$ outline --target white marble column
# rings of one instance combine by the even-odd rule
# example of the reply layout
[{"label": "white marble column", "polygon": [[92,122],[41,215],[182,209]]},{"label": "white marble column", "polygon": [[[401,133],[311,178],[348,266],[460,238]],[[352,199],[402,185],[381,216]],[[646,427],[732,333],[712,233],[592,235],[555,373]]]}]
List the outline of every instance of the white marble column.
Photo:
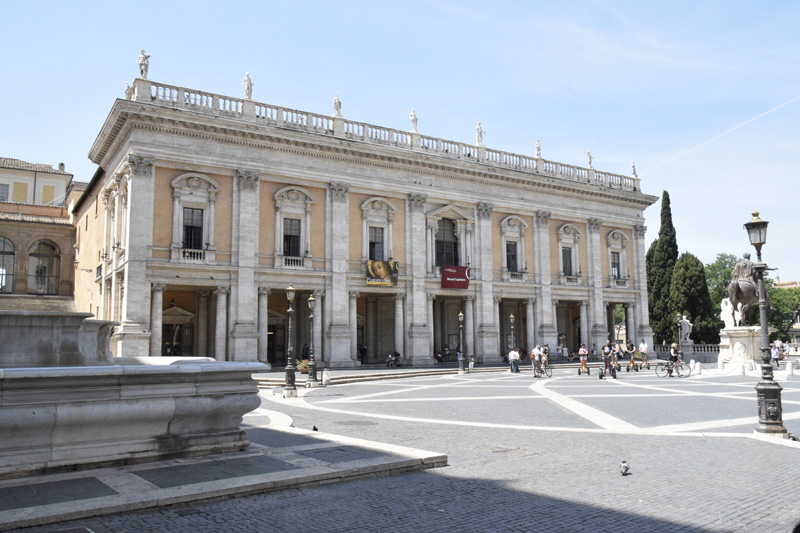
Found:
[{"label": "white marble column", "polygon": [[258,224],[260,176],[256,170],[238,169],[235,174],[232,213],[233,227],[237,237],[232,243],[232,255],[234,264],[238,266],[236,278],[232,280],[230,314],[231,327],[230,340],[227,359],[233,361],[256,361],[258,354],[259,334],[257,321],[258,311],[257,290],[255,279],[259,229]]},{"label": "white marble column", "polygon": [[268,298],[271,292],[269,288],[263,287],[259,287],[258,292],[258,361],[266,364],[271,368],[268,358],[268,333],[269,323],[268,325],[269,313]]},{"label": "white marble column", "polygon": [[[322,316],[324,309],[325,292],[321,291],[313,291],[314,297],[316,304],[314,312],[314,319],[311,325],[312,329],[311,333],[313,340],[315,359],[319,365],[318,368],[322,368],[321,364],[326,360],[325,357],[326,353],[322,341]],[[321,380],[321,375],[319,377]]]},{"label": "white marble column", "polygon": [[359,358],[358,326],[357,317],[357,307],[359,292],[355,291],[351,291],[349,294],[349,323],[351,342],[350,357],[354,363],[358,362]]},{"label": "white marble column", "polygon": [[431,326],[430,331],[430,345],[429,352],[432,356],[435,350],[435,340],[434,313],[434,304],[436,297],[432,294],[428,294],[428,322]]},{"label": "white marble column", "polygon": [[635,310],[636,308],[635,303],[632,302],[625,304],[626,338],[632,340],[634,344],[638,346],[636,335],[635,314]]},{"label": "white marble column", "polygon": [[646,279],[646,260],[645,241],[646,227],[643,225],[634,226],[632,253],[632,268],[630,273],[633,280],[636,291],[636,299],[637,327],[636,336],[640,343],[642,339],[647,342],[649,347],[653,347],[653,331],[649,322],[649,306]]},{"label": "white marble column", "polygon": [[526,354],[530,354],[536,344],[535,334],[534,319],[535,310],[534,306],[535,302],[535,298],[525,300],[526,308],[526,337],[527,339]]},{"label": "white marble column", "polygon": [[586,345],[587,349],[590,349],[589,336],[589,323],[587,310],[588,310],[587,300],[583,300],[579,302],[580,306],[580,316],[581,336],[579,342]]},{"label": "white marble column", "polygon": [[136,155],[129,155],[122,167],[126,174],[124,199],[126,200],[125,218],[136,222],[132,224],[126,224],[124,220],[117,220],[117,227],[126,232],[125,238],[119,238],[125,245],[124,254],[125,262],[121,265],[124,272],[124,286],[120,296],[121,310],[120,325],[117,331],[118,347],[117,356],[140,356],[144,353],[148,353],[150,348],[149,318],[151,291],[146,272],[146,266],[152,254],[154,216],[154,179],[155,159]]},{"label": "white marble column", "polygon": [[[349,183],[329,183],[328,188],[324,234],[326,241],[325,251],[330,269],[327,296],[324,300],[324,308],[322,314],[326,331],[327,364],[333,368],[354,366],[351,335],[349,321],[349,297],[348,278],[350,266],[350,236],[349,232],[350,210],[350,200]],[[306,246],[308,246],[308,235],[311,229],[308,211],[306,217]]]},{"label": "white marble column", "polygon": [[376,360],[377,354],[376,332],[377,324],[376,316],[377,308],[376,298],[373,296],[369,296],[365,298],[365,306],[364,323],[368,359]]},{"label": "white marble column", "polygon": [[405,296],[400,294],[394,296],[395,309],[394,316],[394,338],[395,350],[405,357],[404,344],[404,316],[403,307]]},{"label": "white marble column", "polygon": [[465,346],[462,346],[463,353],[466,357],[470,357],[474,356],[474,348],[475,343],[474,338],[475,331],[474,324],[474,297],[469,296],[465,298],[464,325],[464,340]]},{"label": "white marble column", "polygon": [[217,298],[216,313],[215,346],[215,359],[219,361],[226,361],[227,359],[227,306],[227,296],[231,290],[224,287],[218,287],[214,292]]},{"label": "white marble column", "polygon": [[196,353],[198,357],[208,357],[208,339],[209,317],[209,305],[210,291],[206,290],[202,290],[197,293],[198,298],[197,315],[197,346]]},{"label": "white marble column", "polygon": [[494,297],[494,312],[496,319],[498,325],[496,330],[498,342],[497,343],[500,360],[502,360],[502,355],[506,349],[505,345],[505,341],[503,338],[503,329],[502,325],[503,321],[501,315],[501,310],[502,298],[498,297]]},{"label": "white marble column", "polygon": [[161,356],[162,340],[163,304],[163,294],[167,287],[162,284],[153,284],[152,289],[151,317],[150,326],[151,331],[149,355],[152,357]]}]

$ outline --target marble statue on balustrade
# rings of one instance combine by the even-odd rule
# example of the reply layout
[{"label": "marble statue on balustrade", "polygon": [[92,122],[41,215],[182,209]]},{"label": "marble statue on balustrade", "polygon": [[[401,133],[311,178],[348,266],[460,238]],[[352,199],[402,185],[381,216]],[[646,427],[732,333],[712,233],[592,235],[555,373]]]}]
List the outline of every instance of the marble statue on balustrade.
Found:
[{"label": "marble statue on balustrade", "polygon": [[142,78],[147,79],[148,72],[149,68],[149,58],[152,57],[148,54],[146,54],[144,49],[142,49],[136,61],[139,66],[140,76]]},{"label": "marble statue on balustrade", "polygon": [[483,134],[486,133],[482,128],[480,120],[476,126],[476,145],[479,146],[483,146]]},{"label": "marble statue on balustrade", "polygon": [[130,85],[130,84],[126,82],[125,90],[124,94],[126,100],[133,100],[134,90]]},{"label": "marble statue on balustrade", "polygon": [[414,109],[413,108],[409,116],[409,117],[411,124],[411,132],[414,133],[418,133],[417,127],[418,121],[416,113]]},{"label": "marble statue on balustrade", "polygon": [[592,151],[587,151],[587,168],[593,168],[592,166],[593,158],[591,152]]},{"label": "marble statue on balustrade", "polygon": [[335,113],[334,112],[334,117],[342,117],[341,108],[342,104],[340,99],[338,93],[337,93],[334,98],[333,102],[333,106]]},{"label": "marble statue on balustrade", "polygon": [[631,174],[634,178],[638,177],[638,175],[636,169],[635,162],[632,162],[631,167]]},{"label": "marble statue on balustrade", "polygon": [[246,73],[242,81],[242,84],[245,88],[245,99],[252,99],[252,92],[253,84],[248,71]]},{"label": "marble statue on balustrade", "polygon": [[693,344],[693,342],[690,338],[690,335],[693,329],[693,325],[684,314],[679,321],[680,337],[679,341],[681,345]]},{"label": "marble statue on balustrade", "polygon": [[535,158],[541,158],[541,148],[540,141],[541,140],[537,139],[535,145]]}]

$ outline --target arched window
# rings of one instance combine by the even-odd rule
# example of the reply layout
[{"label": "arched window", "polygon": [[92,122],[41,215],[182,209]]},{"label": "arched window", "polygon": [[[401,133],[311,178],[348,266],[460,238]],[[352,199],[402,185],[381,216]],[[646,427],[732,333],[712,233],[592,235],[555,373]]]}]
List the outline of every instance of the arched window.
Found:
[{"label": "arched window", "polygon": [[13,243],[9,240],[3,237],[0,237],[0,293],[13,293],[14,254],[15,250]]},{"label": "arched window", "polygon": [[441,218],[438,223],[438,229],[436,233],[435,242],[436,266],[459,266],[459,244],[456,232],[456,226],[453,220],[446,218]]},{"label": "arched window", "polygon": [[60,253],[56,245],[48,241],[41,240],[34,243],[29,250],[28,269],[28,293],[38,294],[57,295],[59,290]]}]

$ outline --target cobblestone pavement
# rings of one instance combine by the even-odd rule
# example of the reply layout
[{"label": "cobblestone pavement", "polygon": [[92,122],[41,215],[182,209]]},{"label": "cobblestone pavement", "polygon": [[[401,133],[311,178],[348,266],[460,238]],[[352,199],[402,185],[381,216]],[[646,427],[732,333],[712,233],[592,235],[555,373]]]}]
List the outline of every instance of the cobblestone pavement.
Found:
[{"label": "cobblestone pavement", "polygon": [[[578,375],[574,369],[558,369],[552,378],[533,379],[530,373],[478,373],[359,383],[307,390],[301,398],[284,399],[265,390],[262,408],[291,416],[294,426],[445,453],[450,457],[448,467],[390,477],[355,481],[158,510],[107,516],[58,525],[62,531],[127,532],[156,531],[251,532],[432,532],[571,531],[646,532],[788,532],[800,521],[799,480],[800,444],[788,439],[756,437],[756,377],[704,374],[686,379],[657,378],[652,371],[620,373],[617,380]],[[800,377],[782,377],[785,427],[792,433],[800,434]],[[631,466],[630,474],[622,477],[618,468],[623,458]],[[56,531],[54,526],[27,531]]]}]

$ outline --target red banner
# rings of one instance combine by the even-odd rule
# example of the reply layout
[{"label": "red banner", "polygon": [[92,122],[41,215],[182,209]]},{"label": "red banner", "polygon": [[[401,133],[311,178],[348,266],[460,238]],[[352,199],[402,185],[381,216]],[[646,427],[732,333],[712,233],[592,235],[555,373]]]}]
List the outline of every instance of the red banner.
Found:
[{"label": "red banner", "polygon": [[461,266],[442,266],[441,269],[442,274],[441,287],[451,289],[469,289],[470,273],[470,268]]}]

